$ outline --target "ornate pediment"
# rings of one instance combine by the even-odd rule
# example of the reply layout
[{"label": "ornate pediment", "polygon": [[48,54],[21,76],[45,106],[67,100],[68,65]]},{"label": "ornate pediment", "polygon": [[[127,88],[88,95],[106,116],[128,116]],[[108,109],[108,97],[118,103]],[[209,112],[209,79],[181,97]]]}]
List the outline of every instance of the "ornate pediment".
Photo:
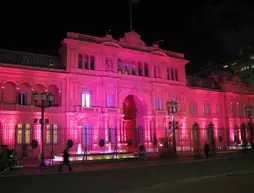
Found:
[{"label": "ornate pediment", "polygon": [[136,32],[132,31],[131,32],[125,33],[123,38],[120,38],[120,42],[124,42],[129,44],[140,45],[145,46],[145,44],[141,39],[140,34],[139,36]]}]

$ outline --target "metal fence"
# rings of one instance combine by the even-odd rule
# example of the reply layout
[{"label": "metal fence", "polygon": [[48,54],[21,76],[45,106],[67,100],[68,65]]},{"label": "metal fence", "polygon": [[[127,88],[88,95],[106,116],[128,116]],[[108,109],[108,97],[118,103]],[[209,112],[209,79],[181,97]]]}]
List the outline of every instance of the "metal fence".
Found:
[{"label": "metal fence", "polygon": [[[93,154],[100,153],[138,151],[138,146],[145,144],[146,147],[148,143],[152,148],[160,146],[160,139],[162,139],[166,136],[161,136],[157,140],[156,133],[151,132],[147,135],[143,128],[136,128],[123,131],[116,128],[83,128],[79,127],[75,128],[55,128],[51,127],[48,129],[44,128],[44,151],[46,157],[62,153],[67,144],[67,140],[72,140],[74,143],[70,151],[74,154],[95,153]],[[16,149],[19,157],[38,157],[41,152],[41,137],[40,128],[31,127],[30,131],[24,129],[20,131],[17,127],[3,128],[1,126],[0,133],[0,145],[4,144],[8,145],[9,149]],[[207,129],[199,129],[199,133],[195,132],[191,129],[186,129],[184,132],[180,130],[176,132],[176,139],[177,151],[183,156],[203,154],[204,143],[208,140],[211,144],[211,136],[207,136]],[[229,138],[228,130],[223,130],[221,138],[218,133],[213,136],[215,152],[220,152],[228,150],[228,146],[233,145]],[[33,149],[31,144],[32,140],[38,140],[38,148]],[[154,145],[154,139],[159,141]]]},{"label": "metal fence", "polygon": [[[54,128],[53,126],[48,128],[44,127],[44,152],[46,157],[53,155],[59,154],[63,152],[67,145],[68,140],[73,140],[73,146],[71,149],[72,153],[77,154],[84,154],[84,152],[93,153],[100,153],[107,152],[122,151],[126,152],[136,148],[141,144],[145,144],[145,131],[141,128],[137,128],[133,131],[129,132],[125,130],[125,131],[115,128],[88,128],[84,127],[70,128]],[[2,128],[1,126],[0,133],[0,145],[8,145],[8,149],[14,149],[17,151],[18,157],[38,157],[41,152],[41,131],[40,127],[35,126],[28,129],[19,129],[18,127]],[[31,144],[34,139],[38,142],[38,147],[33,149]],[[104,144],[100,143],[103,141]]]}]

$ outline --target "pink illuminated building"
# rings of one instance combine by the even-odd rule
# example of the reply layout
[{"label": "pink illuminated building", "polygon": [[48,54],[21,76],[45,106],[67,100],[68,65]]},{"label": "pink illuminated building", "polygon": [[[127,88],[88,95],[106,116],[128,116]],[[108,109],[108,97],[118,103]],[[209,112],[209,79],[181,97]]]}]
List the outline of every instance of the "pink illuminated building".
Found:
[{"label": "pink illuminated building", "polygon": [[[179,111],[174,115],[178,125],[176,131],[177,151],[192,152],[203,147],[205,142],[214,143],[217,150],[235,147],[242,143],[243,134],[247,140],[251,141],[248,126],[248,118],[244,110],[244,106],[254,106],[254,97],[251,93],[251,87],[243,84],[238,77],[220,79],[216,76],[205,79],[186,77],[185,66],[188,62],[182,54],[161,49],[158,45],[147,46],[141,39],[139,35],[133,31],[125,34],[123,38],[116,40],[109,35],[98,37],[73,33],[68,33],[59,50],[60,57],[1,50],[0,51],[1,88],[0,93],[0,118],[1,123],[0,142],[16,148],[22,157],[24,149],[24,144],[27,144],[27,153],[29,157],[38,155],[39,149],[32,150],[30,143],[32,139],[36,139],[41,145],[40,130],[40,109],[34,106],[33,93],[52,93],[54,97],[52,107],[46,109],[45,116],[45,155],[49,155],[51,151],[53,142],[54,153],[62,152],[68,138],[74,141],[73,151],[80,149],[93,153],[107,151],[113,151],[117,145],[118,151],[137,151],[137,147],[143,143],[146,147],[147,151],[152,152],[163,149],[166,137],[171,139],[172,131],[168,129],[171,116],[167,112],[166,102],[173,100],[179,102]],[[99,139],[105,139],[105,147],[99,146]],[[132,139],[132,143],[129,147],[127,143],[128,139]],[[157,138],[158,144],[154,143]]]}]

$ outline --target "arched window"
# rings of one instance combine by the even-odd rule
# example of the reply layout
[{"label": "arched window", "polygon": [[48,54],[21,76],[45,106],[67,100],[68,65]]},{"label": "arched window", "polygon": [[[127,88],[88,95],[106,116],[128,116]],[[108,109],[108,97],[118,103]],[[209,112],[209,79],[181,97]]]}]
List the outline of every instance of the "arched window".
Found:
[{"label": "arched window", "polygon": [[149,77],[149,75],[148,64],[146,62],[144,65],[145,73],[145,77]]},{"label": "arched window", "polygon": [[25,144],[30,144],[31,142],[31,128],[30,124],[26,124],[25,127]]},{"label": "arched window", "polygon": [[83,57],[80,53],[78,56],[78,67],[79,69],[83,69]]},{"label": "arched window", "polygon": [[17,102],[17,94],[16,85],[12,82],[6,82],[4,85],[3,101],[3,103],[10,104],[16,104]]},{"label": "arched window", "polygon": [[122,69],[122,65],[123,63],[121,59],[118,59],[117,64],[117,70],[119,74],[122,74],[123,73]]},{"label": "arched window", "polygon": [[84,58],[84,67],[85,69],[89,69],[89,61],[88,60],[89,58],[87,54]]},{"label": "arched window", "polygon": [[138,76],[143,76],[143,66],[141,62],[138,62]]},{"label": "arched window", "polygon": [[82,107],[90,107],[91,105],[91,94],[89,89],[88,88],[84,88],[84,89],[81,95],[82,105]]},{"label": "arched window", "polygon": [[170,80],[171,79],[170,68],[167,68],[167,79]]},{"label": "arched window", "polygon": [[127,63],[125,63],[125,67],[124,71],[125,69],[125,74],[129,75],[130,74],[129,69],[129,64]]},{"label": "arched window", "polygon": [[[195,122],[191,129],[191,139],[192,141],[196,141],[199,140],[199,125],[196,123]],[[195,148],[197,148],[196,146]]]},{"label": "arched window", "polygon": [[19,85],[18,92],[18,104],[21,105],[27,105],[31,104],[32,92],[31,93],[32,88],[30,84],[26,83],[23,83]]},{"label": "arched window", "polygon": [[60,96],[59,90],[57,86],[53,85],[50,85],[48,88],[48,93],[52,94],[53,97],[52,98],[51,105],[57,107],[55,106],[59,106],[61,101]]},{"label": "arched window", "polygon": [[134,63],[132,63],[132,75],[136,75],[136,64]]},{"label": "arched window", "polygon": [[90,69],[93,70],[95,69],[95,60],[94,56],[91,56],[90,59]]},{"label": "arched window", "polygon": [[23,125],[22,124],[18,124],[17,127],[17,144],[22,144],[23,142]]}]

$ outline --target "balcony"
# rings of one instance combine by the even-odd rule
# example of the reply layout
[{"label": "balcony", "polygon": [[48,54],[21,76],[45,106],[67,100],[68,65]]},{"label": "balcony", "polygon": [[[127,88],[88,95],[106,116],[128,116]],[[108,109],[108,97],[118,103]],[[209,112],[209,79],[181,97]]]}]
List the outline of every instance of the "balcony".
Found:
[{"label": "balcony", "polygon": [[112,114],[116,113],[120,113],[120,109],[118,108],[106,108],[105,111],[107,113],[114,113]]},{"label": "balcony", "polygon": [[214,89],[221,90],[221,88],[219,84],[213,80],[211,79],[205,79],[194,77],[187,77],[187,86],[192,87],[196,87],[210,89]]},{"label": "balcony", "polygon": [[101,108],[99,107],[90,107],[74,106],[70,106],[69,108],[69,112],[85,113],[99,113],[101,112]]},{"label": "balcony", "polygon": [[63,69],[65,68],[61,61],[61,58],[56,56],[45,55],[39,54],[27,53],[23,52],[6,50],[0,49],[0,63],[11,64],[15,64],[27,66],[36,67],[50,68],[57,69]]},{"label": "balcony", "polygon": [[[41,108],[37,107],[36,107],[33,105],[25,105],[11,104],[7,104],[1,103],[0,108],[1,111],[12,111],[29,112],[41,112]],[[46,107],[45,112],[54,113],[60,112],[61,108],[60,110],[61,107],[49,107],[51,108],[47,108]]]}]

